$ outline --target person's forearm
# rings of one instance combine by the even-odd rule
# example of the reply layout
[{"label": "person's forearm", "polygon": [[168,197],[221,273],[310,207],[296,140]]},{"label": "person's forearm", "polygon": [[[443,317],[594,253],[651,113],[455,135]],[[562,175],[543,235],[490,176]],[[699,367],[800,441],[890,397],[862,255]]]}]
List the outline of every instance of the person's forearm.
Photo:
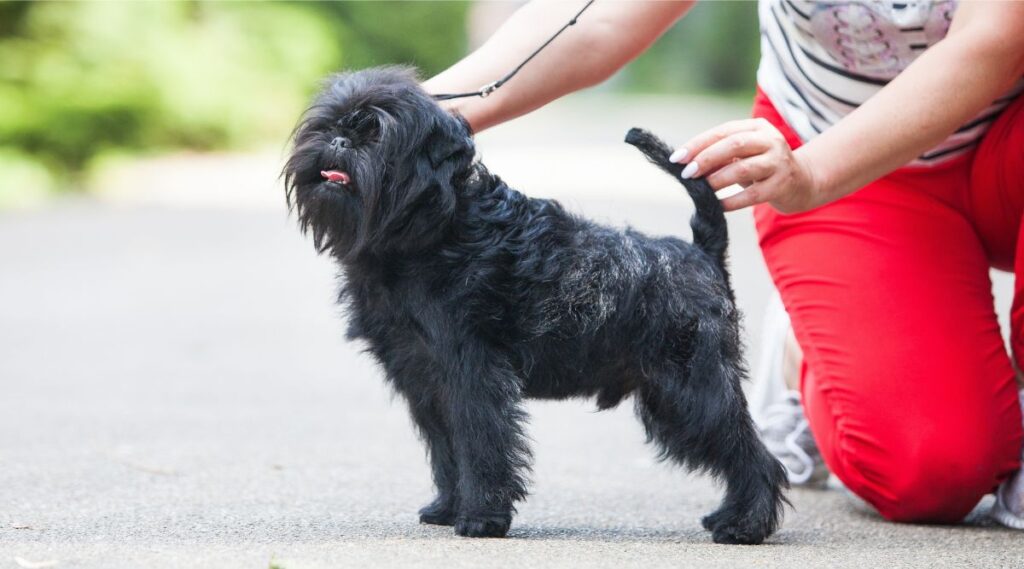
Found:
[{"label": "person's forearm", "polygon": [[956,19],[948,36],[923,54],[897,78],[835,126],[798,149],[795,155],[808,166],[819,193],[817,202],[826,203],[850,193],[910,161],[939,143],[1001,95],[1024,73],[1024,43],[1020,32],[1024,16],[1024,6],[1014,3],[983,5],[963,3],[960,10],[971,10],[960,23]]},{"label": "person's forearm", "polygon": [[[553,42],[505,85],[486,98],[458,99],[446,104],[460,112],[477,132],[531,111],[563,95],[601,82],[641,53],[693,5],[693,0],[666,2],[622,2],[610,0],[598,0],[579,18],[578,22]],[[535,0],[519,10],[480,48],[447,70],[424,82],[424,88],[430,93],[452,93],[472,91],[501,77],[520,63],[579,11],[584,2],[543,2]]]}]

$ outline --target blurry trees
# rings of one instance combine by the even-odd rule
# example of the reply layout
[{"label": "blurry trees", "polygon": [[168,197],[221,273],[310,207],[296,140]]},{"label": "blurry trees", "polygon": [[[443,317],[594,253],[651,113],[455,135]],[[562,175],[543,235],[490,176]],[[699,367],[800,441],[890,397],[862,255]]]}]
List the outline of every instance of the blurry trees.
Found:
[{"label": "blurry trees", "polygon": [[629,91],[676,93],[685,92],[722,92],[730,94],[744,93],[752,97],[759,54],[760,37],[756,1],[709,0],[697,4],[689,13],[646,52],[624,70],[618,79],[622,88]]},{"label": "blurry trees", "polygon": [[384,3],[96,2],[52,3],[0,2],[0,169],[31,174],[32,183],[39,183],[40,166],[62,181],[60,187],[72,187],[94,157],[106,151],[142,151],[181,147],[197,149],[250,146],[283,141],[320,79],[332,71],[384,62],[410,62],[432,73],[463,54],[465,3],[388,2]]}]

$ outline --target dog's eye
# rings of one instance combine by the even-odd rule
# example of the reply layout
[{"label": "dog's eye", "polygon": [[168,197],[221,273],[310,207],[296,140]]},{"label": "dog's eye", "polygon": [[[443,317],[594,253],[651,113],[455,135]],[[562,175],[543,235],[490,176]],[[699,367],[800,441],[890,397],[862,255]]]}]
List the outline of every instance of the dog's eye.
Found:
[{"label": "dog's eye", "polygon": [[360,113],[356,119],[355,124],[355,128],[360,132],[369,136],[376,137],[379,130],[379,122],[377,117],[374,113]]},{"label": "dog's eye", "polygon": [[375,114],[368,112],[359,110],[347,114],[337,121],[336,125],[340,127],[362,131],[370,128],[374,128],[378,127],[377,118]]},{"label": "dog's eye", "polygon": [[363,110],[355,110],[343,116],[336,124],[339,130],[343,131],[349,137],[362,142],[376,142],[380,137],[380,130],[381,126],[378,117],[375,113]]}]

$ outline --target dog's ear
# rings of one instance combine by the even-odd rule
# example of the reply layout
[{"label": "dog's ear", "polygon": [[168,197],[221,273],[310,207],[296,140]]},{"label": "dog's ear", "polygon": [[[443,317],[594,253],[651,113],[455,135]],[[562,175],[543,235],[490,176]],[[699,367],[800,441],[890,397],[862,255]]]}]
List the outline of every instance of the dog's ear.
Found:
[{"label": "dog's ear", "polygon": [[472,160],[475,150],[471,130],[468,123],[460,114],[454,112],[437,121],[426,142],[426,155],[432,168],[438,169],[447,161],[454,160],[466,165]]},{"label": "dog's ear", "polygon": [[454,120],[442,122],[432,133],[428,141],[428,150],[427,155],[432,167],[437,168],[449,160],[466,160],[471,161],[475,152],[471,129],[467,120],[458,113],[454,113],[450,115]]}]

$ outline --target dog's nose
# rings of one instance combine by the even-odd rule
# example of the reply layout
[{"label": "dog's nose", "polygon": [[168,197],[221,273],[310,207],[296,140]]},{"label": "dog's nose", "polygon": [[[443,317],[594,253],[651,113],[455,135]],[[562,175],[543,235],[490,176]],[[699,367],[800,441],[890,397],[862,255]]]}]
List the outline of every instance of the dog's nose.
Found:
[{"label": "dog's nose", "polygon": [[337,150],[351,147],[351,142],[348,138],[339,136],[334,138],[330,144],[331,148]]}]

